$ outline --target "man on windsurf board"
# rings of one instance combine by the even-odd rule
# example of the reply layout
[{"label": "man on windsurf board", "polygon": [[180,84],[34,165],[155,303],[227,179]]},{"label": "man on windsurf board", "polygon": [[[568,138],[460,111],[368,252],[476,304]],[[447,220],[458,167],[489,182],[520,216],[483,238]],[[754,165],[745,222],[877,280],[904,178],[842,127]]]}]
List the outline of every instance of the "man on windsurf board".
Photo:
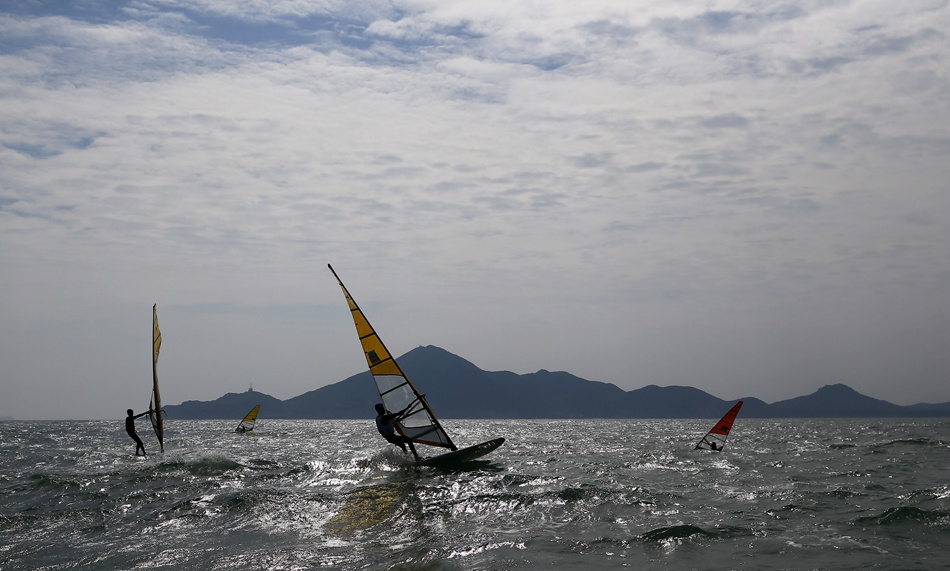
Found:
[{"label": "man on windsurf board", "polygon": [[406,444],[418,462],[420,459],[414,447],[412,440],[404,436],[397,433],[394,425],[393,420],[397,418],[398,414],[387,412],[383,404],[378,403],[374,406],[377,412],[376,423],[377,429],[382,436],[389,442],[397,445],[405,452],[407,452]]},{"label": "man on windsurf board", "polygon": [[[136,443],[136,456],[142,455],[143,456],[147,456],[143,442],[137,434],[135,428],[134,419],[144,416],[150,412],[148,411],[135,415],[132,409],[128,409],[125,424],[126,430],[129,435]],[[139,454],[139,450],[141,450],[141,454]]]}]

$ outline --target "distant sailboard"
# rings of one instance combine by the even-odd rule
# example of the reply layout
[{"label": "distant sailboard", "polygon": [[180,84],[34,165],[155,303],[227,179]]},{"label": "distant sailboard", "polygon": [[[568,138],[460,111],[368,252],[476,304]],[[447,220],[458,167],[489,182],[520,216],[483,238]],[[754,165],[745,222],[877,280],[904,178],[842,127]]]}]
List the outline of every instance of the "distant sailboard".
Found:
[{"label": "distant sailboard", "polygon": [[702,439],[696,444],[695,449],[700,449],[721,451],[723,448],[738,413],[744,401],[738,401]]},{"label": "distant sailboard", "polygon": [[235,429],[234,432],[241,433],[245,433],[250,432],[254,429],[256,421],[261,405],[259,404],[251,409]]},{"label": "distant sailboard", "polygon": [[148,415],[160,445],[161,452],[164,452],[164,437],[163,414],[157,372],[157,364],[162,340],[157,317],[157,304],[153,304],[153,342],[152,346],[153,382],[152,392]]},{"label": "distant sailboard", "polygon": [[418,461],[420,465],[433,466],[470,461],[491,452],[504,442],[504,438],[498,438],[470,447],[458,449],[440,423],[426,400],[406,375],[381,340],[332,267],[328,264],[330,270],[336,278],[343,292],[351,312],[368,366],[373,377],[383,404],[387,411],[398,413],[393,423],[398,433],[418,444],[447,448],[452,452]]}]

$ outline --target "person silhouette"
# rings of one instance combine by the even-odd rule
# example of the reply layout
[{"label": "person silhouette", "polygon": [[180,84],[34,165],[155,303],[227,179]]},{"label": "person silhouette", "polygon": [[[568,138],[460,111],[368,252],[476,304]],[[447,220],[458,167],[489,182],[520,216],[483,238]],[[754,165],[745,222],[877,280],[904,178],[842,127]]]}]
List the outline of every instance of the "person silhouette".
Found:
[{"label": "person silhouette", "polygon": [[383,404],[377,402],[375,409],[377,413],[376,422],[377,431],[388,441],[400,447],[405,452],[407,452],[407,446],[417,461],[420,459],[414,447],[412,440],[400,434],[397,434],[395,426],[393,421],[399,418],[397,414],[387,412]]},{"label": "person silhouette", "polygon": [[[134,420],[149,413],[151,411],[148,411],[135,415],[132,409],[127,409],[127,416],[125,420],[125,424],[126,430],[129,435],[136,443],[136,456],[147,456],[143,443],[139,436],[136,433]],[[141,450],[141,454],[139,454],[139,450]]]}]

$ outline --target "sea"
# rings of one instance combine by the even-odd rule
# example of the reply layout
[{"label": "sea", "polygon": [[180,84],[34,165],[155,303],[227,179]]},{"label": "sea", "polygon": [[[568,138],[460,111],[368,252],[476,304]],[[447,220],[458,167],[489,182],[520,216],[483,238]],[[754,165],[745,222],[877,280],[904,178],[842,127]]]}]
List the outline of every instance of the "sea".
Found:
[{"label": "sea", "polygon": [[[504,436],[506,444],[477,462],[443,469],[420,467],[377,435],[373,420],[261,420],[250,435],[232,432],[238,421],[167,421],[164,454],[146,422],[138,424],[149,457],[138,457],[121,421],[0,421],[0,570],[123,569],[225,570],[528,570],[568,569],[783,570],[950,570],[950,419],[742,419],[741,412],[723,452],[695,450],[694,446],[716,420],[443,420],[446,430],[461,447]],[[423,456],[439,451],[420,445]]]}]

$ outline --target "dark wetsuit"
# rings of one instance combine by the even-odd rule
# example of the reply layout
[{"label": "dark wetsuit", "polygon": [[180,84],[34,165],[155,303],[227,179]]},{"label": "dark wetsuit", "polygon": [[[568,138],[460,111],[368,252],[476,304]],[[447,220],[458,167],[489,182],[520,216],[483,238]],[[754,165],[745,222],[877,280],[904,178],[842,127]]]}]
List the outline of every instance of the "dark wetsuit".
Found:
[{"label": "dark wetsuit", "polygon": [[376,423],[377,429],[382,436],[388,441],[399,446],[404,452],[408,452],[406,445],[408,445],[414,456],[418,457],[412,442],[410,439],[397,433],[392,420],[395,415],[386,413],[388,414],[378,414],[376,418]]},{"label": "dark wetsuit", "polygon": [[141,448],[142,455],[145,455],[145,451],[144,444],[140,438],[137,434],[135,429],[134,416],[127,416],[125,420],[126,430],[130,437],[135,441],[136,445],[136,455],[139,455],[139,451]]}]

